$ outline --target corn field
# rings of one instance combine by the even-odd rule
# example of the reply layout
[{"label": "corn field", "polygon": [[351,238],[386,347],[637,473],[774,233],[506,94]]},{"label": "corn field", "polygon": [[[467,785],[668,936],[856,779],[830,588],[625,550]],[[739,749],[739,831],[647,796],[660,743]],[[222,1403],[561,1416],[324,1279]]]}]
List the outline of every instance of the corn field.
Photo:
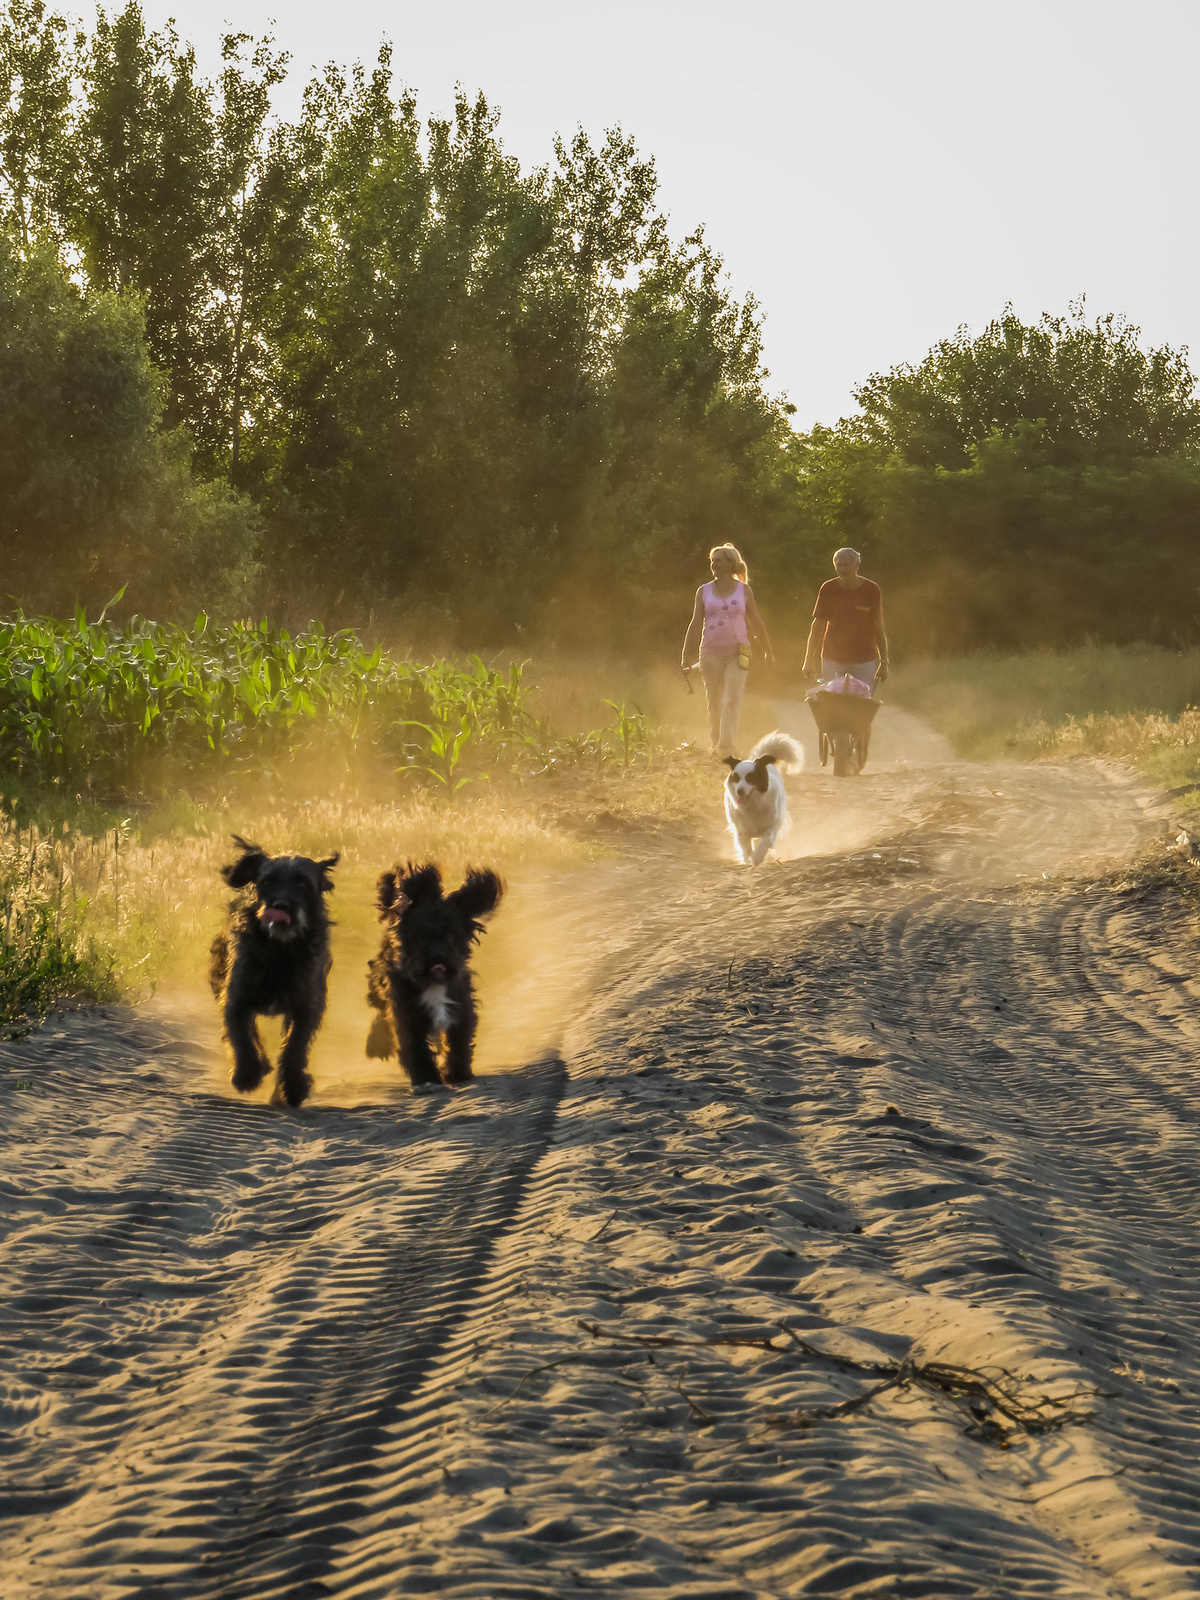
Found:
[{"label": "corn field", "polygon": [[427,665],[391,659],[378,649],[369,652],[351,631],[326,633],[318,624],[294,635],[266,624],[215,626],[202,614],[189,629],[136,619],[126,628],[77,615],[70,621],[19,617],[0,622],[0,773],[26,786],[58,785],[67,793],[137,794],[180,783],[212,789],[245,775],[276,772],[310,751],[344,772],[377,763],[453,792],[480,773],[480,761],[515,756],[537,729],[526,708],[521,665],[498,671],[474,655],[462,668],[444,660]]},{"label": "corn field", "polygon": [[[221,842],[205,830],[191,838],[186,830],[155,848],[135,820],[147,799],[241,805],[263,779],[282,778],[307,759],[313,785],[280,784],[272,804],[298,790],[326,795],[345,778],[404,778],[382,786],[394,805],[408,791],[415,810],[406,822],[436,833],[431,816],[464,816],[441,803],[477,780],[505,771],[531,778],[585,765],[629,765],[651,755],[644,716],[612,700],[613,724],[579,735],[557,735],[531,712],[522,665],[498,669],[482,661],[415,663],[366,649],[352,632],[327,633],[317,625],[295,634],[263,624],[216,626],[203,614],[188,628],[135,619],[127,627],[77,614],[69,621],[19,616],[0,621],[0,1033],[73,998],[104,999],[141,992],[166,965],[175,942],[202,943]],[[336,818],[316,807],[331,837],[349,823],[341,790]],[[397,819],[388,812],[388,847]],[[131,819],[119,820],[128,800]]]}]

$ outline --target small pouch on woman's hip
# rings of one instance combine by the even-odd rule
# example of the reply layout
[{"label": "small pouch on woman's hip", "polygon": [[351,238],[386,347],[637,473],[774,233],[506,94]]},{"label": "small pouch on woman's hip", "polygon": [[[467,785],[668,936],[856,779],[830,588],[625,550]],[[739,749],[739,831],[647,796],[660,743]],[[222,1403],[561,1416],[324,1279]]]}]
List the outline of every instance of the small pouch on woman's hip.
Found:
[{"label": "small pouch on woman's hip", "polygon": [[751,657],[750,647],[748,643],[744,643],[738,645],[738,664],[741,669],[748,670],[750,665]]}]

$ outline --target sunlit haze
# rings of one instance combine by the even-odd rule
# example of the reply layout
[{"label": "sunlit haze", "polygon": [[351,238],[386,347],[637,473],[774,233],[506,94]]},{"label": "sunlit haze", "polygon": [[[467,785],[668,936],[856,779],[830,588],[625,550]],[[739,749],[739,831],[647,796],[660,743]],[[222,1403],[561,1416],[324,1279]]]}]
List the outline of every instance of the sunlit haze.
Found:
[{"label": "sunlit haze", "polygon": [[[1200,29],[1195,8],[1180,4],[964,3],[714,3],[614,0],[603,8],[521,0],[502,6],[467,0],[453,7],[397,7],[357,0],[337,6],[245,0],[229,16],[241,31],[272,31],[294,59],[283,107],[290,107],[314,65],[372,58],[385,34],[393,40],[397,78],[416,90],[424,114],[446,110],[456,82],[499,107],[505,146],[526,165],[547,161],[554,133],[582,125],[594,134],[618,121],[658,163],[661,203],[678,235],[703,221],[740,294],[752,290],[762,304],[771,388],[789,392],[801,427],[851,411],[853,385],[873,370],[916,357],[962,322],[978,328],[1010,300],[1025,319],[1086,294],[1089,311],[1125,313],[1153,342],[1200,343],[1194,276],[1200,229],[1193,200],[1194,84]],[[172,15],[211,69],[223,11],[191,0],[147,0],[143,12],[154,27]]]}]

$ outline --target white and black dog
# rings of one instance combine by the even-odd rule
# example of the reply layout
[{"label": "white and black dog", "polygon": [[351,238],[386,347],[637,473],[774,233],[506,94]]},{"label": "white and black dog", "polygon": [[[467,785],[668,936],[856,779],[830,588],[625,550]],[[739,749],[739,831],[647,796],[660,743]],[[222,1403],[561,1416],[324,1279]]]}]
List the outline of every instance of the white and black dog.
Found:
[{"label": "white and black dog", "polygon": [[797,741],[777,730],[760,740],[747,759],[725,758],[731,770],[725,784],[724,801],[729,831],[733,835],[741,863],[759,865],[790,825],[786,792],[780,771],[799,770],[803,764],[803,751]]}]

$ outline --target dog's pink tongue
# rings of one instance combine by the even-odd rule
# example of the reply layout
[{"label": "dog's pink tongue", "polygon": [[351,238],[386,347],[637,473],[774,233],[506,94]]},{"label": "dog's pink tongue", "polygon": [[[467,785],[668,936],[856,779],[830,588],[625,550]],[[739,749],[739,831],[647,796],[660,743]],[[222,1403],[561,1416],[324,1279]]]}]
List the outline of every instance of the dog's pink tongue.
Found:
[{"label": "dog's pink tongue", "polygon": [[289,925],[291,920],[289,913],[277,908],[263,908],[260,913],[261,921]]}]

